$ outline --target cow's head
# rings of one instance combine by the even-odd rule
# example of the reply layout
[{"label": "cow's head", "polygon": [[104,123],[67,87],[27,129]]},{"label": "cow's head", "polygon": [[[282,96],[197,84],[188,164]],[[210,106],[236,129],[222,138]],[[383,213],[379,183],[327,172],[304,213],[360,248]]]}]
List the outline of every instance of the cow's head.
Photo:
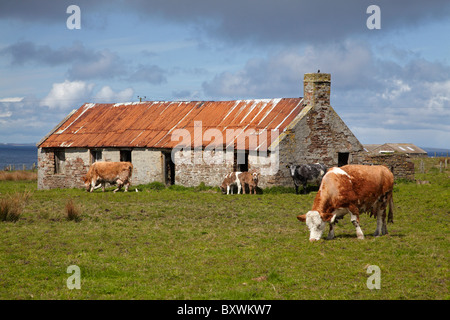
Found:
[{"label": "cow's head", "polygon": [[86,177],[83,177],[83,181],[85,186],[86,191],[89,191],[91,186],[90,179]]},{"label": "cow's head", "polygon": [[255,172],[252,173],[252,178],[256,185],[258,183],[259,177],[259,173]]},{"label": "cow's head", "polygon": [[290,164],[286,165],[286,168],[288,168],[290,172],[292,178],[293,177],[295,176],[295,173],[297,166],[293,164]]},{"label": "cow's head", "polygon": [[228,179],[229,181],[228,175],[228,173],[224,178],[224,179],[220,187],[221,191],[226,194],[227,193]]},{"label": "cow's head", "polygon": [[326,216],[322,215],[317,211],[308,211],[305,215],[301,215],[297,216],[297,219],[302,222],[306,222],[306,224],[310,231],[310,239],[309,237],[310,242],[320,240],[323,234],[327,222],[331,221],[332,216]]}]

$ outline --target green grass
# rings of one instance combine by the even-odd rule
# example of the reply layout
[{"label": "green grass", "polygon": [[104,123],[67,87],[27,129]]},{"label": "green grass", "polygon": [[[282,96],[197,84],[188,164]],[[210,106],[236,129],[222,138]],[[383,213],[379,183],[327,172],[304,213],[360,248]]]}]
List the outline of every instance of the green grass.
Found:
[{"label": "green grass", "polygon": [[[316,193],[297,195],[281,188],[255,195],[223,195],[214,188],[203,187],[189,188],[178,187],[162,188],[156,184],[135,187],[141,192],[116,193],[96,191],[91,193],[75,189],[36,191],[36,181],[0,181],[0,199],[24,192],[28,195],[18,221],[0,221],[0,299],[448,299],[450,188],[449,169],[442,173],[431,169],[419,179],[431,181],[425,185],[403,182],[396,184],[394,194],[395,207],[394,224],[388,224],[389,235],[377,238],[371,237],[377,222],[366,215],[361,216],[361,225],[367,239],[358,241],[348,215],[337,224],[335,240],[309,243],[307,227],[297,220],[296,215],[309,211]],[[381,270],[381,290],[369,290],[366,285],[368,265],[378,265]],[[70,275],[66,271],[70,265],[77,265],[81,271],[81,289],[69,290],[65,284]],[[79,211],[79,219],[68,221],[65,206],[70,198]]]}]

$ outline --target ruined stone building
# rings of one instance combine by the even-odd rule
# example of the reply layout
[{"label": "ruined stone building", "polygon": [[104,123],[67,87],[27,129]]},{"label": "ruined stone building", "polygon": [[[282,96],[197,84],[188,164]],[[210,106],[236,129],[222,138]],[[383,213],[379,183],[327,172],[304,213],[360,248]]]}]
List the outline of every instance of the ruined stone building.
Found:
[{"label": "ruined stone building", "polygon": [[304,74],[303,98],[260,99],[225,101],[151,101],[109,104],[87,103],[72,112],[38,143],[38,189],[82,187],[82,177],[94,161],[131,161],[134,166],[132,184],[137,185],[155,181],[186,186],[195,186],[203,182],[207,185],[218,186],[222,182],[224,175],[234,170],[246,171],[255,170],[261,173],[259,187],[265,187],[279,185],[292,186],[292,180],[285,166],[290,163],[300,164],[320,162],[330,166],[343,165],[349,163],[361,163],[366,153],[361,144],[330,105],[331,75],[323,73]]}]

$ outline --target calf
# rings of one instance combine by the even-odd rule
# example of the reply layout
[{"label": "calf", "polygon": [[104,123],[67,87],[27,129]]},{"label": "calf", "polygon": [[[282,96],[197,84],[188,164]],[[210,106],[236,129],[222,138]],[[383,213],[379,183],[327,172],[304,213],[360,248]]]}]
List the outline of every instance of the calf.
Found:
[{"label": "calf", "polygon": [[249,193],[252,194],[256,194],[256,190],[259,178],[259,173],[255,172],[243,172],[238,175],[242,188],[244,195],[246,192],[246,186],[250,187],[249,188]]},{"label": "calf", "polygon": [[222,192],[228,194],[233,194],[233,190],[234,186],[237,186],[238,190],[238,194],[240,193],[242,186],[241,182],[238,176],[242,173],[240,172],[231,172],[225,176],[223,181],[221,187]]},{"label": "calf", "polygon": [[356,234],[359,239],[363,239],[364,235],[359,224],[359,212],[370,212],[377,220],[377,226],[374,236],[378,236],[387,234],[386,219],[386,209],[389,202],[389,211],[388,222],[393,222],[393,190],[394,178],[392,173],[386,166],[347,165],[340,168],[335,167],[329,170],[323,178],[321,185],[313,203],[312,210],[305,214],[297,217],[300,221],[305,222],[310,231],[310,241],[320,240],[327,222],[330,224],[330,231],[328,235],[328,239],[334,239],[334,224],[346,214],[350,213],[351,220],[356,229]]},{"label": "calf", "polygon": [[105,186],[107,182],[111,184],[117,184],[117,188],[113,192],[119,191],[124,184],[126,193],[130,184],[131,174],[132,176],[133,165],[129,162],[96,162],[92,164],[84,178],[85,188],[86,186],[86,191],[92,192],[97,184],[101,184],[103,193],[105,190]]},{"label": "calf", "polygon": [[328,168],[323,164],[316,163],[316,164],[293,165],[293,164],[285,166],[290,170],[291,177],[293,178],[296,194],[298,194],[298,189],[301,184],[303,187],[303,193],[307,193],[306,187],[308,182],[315,184],[319,186]]}]

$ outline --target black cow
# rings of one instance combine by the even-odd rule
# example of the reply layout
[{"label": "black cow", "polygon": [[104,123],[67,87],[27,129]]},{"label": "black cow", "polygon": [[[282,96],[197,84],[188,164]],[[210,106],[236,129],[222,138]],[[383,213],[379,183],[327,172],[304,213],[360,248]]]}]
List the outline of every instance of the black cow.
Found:
[{"label": "black cow", "polygon": [[308,181],[314,184],[320,185],[323,177],[327,171],[327,167],[323,164],[316,163],[316,164],[292,165],[293,164],[285,166],[290,170],[291,176],[294,182],[296,193],[298,195],[298,189],[301,184],[303,187],[303,193],[307,193],[306,189]]}]

